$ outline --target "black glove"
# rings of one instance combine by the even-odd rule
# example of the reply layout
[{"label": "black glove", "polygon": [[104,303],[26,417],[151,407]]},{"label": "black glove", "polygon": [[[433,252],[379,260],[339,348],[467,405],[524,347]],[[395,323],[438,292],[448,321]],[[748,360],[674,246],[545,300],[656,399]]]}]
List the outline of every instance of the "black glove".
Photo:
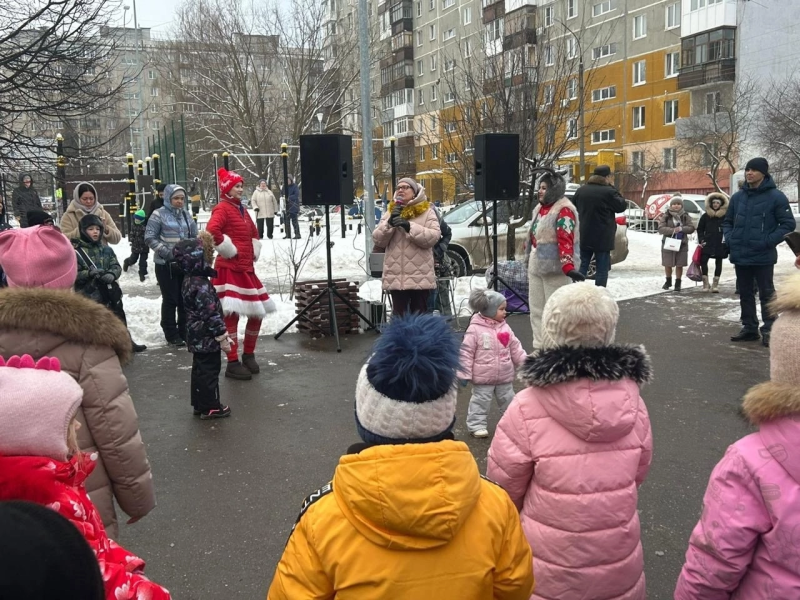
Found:
[{"label": "black glove", "polygon": [[566,274],[571,280],[572,278],[573,283],[581,282],[585,281],[586,277],[578,271],[573,269]]},{"label": "black glove", "polygon": [[91,267],[88,272],[89,276],[93,278],[99,278],[103,273],[104,272],[100,270],[95,267]]},{"label": "black glove", "polygon": [[99,278],[102,282],[107,284],[111,284],[115,281],[115,277],[113,273],[109,272],[103,272],[99,277]]},{"label": "black glove", "polygon": [[401,207],[396,207],[392,212],[388,221],[390,226],[394,227],[398,227],[398,221],[402,219],[401,214]]},{"label": "black glove", "polygon": [[395,226],[403,229],[407,232],[405,233],[410,233],[410,222],[401,217],[395,220]]}]

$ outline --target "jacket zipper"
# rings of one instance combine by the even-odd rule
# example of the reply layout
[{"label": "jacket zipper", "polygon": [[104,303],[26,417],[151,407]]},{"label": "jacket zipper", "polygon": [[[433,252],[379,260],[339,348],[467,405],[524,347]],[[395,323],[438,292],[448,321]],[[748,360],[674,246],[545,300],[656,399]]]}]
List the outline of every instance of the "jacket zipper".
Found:
[{"label": "jacket zipper", "polygon": [[761,234],[762,233],[764,233],[764,227],[766,215],[766,213],[762,213]]}]

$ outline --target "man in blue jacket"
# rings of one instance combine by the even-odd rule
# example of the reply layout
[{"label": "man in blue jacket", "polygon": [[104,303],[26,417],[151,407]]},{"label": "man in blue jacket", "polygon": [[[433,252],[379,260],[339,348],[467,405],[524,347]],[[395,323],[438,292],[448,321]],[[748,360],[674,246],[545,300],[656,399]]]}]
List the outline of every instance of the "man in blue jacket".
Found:
[{"label": "man in blue jacket", "polygon": [[[777,245],[783,241],[785,235],[793,231],[796,225],[787,197],[778,190],[768,171],[768,162],[764,157],[750,159],[745,168],[745,184],[731,197],[730,205],[723,222],[724,239],[730,250],[730,260],[734,264],[740,295],[742,330],[736,335],[731,337],[732,341],[756,341],[761,337],[764,346],[768,347],[771,328],[775,318],[768,306],[774,294],[773,272],[777,257]],[[759,323],[756,311],[754,280],[758,288],[761,304],[763,325],[759,336]]]},{"label": "man in blue jacket", "polygon": [[288,175],[288,194],[286,188],[281,191],[286,200],[285,211],[285,239],[291,238],[291,228],[293,225],[296,240],[301,238],[299,226],[300,196],[298,187],[295,183],[292,175]]}]

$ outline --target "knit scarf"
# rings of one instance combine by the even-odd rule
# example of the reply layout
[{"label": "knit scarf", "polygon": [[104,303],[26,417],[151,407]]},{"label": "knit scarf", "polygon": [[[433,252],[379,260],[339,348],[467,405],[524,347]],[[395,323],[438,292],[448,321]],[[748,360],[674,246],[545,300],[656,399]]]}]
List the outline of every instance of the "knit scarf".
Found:
[{"label": "knit scarf", "polygon": [[[430,207],[430,202],[426,200],[415,204],[404,205],[401,211],[401,217],[404,219],[409,221],[425,213]],[[390,215],[393,211],[395,206],[395,201],[391,200],[387,209]]]},{"label": "knit scarf", "polygon": [[87,208],[77,200],[73,199],[70,204],[75,208],[80,210],[86,214],[96,214],[99,210],[101,206],[99,201],[97,199],[92,207],[93,208]]}]

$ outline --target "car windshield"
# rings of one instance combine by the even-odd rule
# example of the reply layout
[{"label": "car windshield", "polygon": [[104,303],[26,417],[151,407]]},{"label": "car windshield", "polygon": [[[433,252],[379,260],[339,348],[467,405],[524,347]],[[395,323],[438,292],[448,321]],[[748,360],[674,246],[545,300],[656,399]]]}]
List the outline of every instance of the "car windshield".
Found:
[{"label": "car windshield", "polygon": [[444,215],[443,220],[447,223],[451,225],[459,224],[463,223],[472,217],[481,210],[479,202],[474,200],[461,204]]}]

